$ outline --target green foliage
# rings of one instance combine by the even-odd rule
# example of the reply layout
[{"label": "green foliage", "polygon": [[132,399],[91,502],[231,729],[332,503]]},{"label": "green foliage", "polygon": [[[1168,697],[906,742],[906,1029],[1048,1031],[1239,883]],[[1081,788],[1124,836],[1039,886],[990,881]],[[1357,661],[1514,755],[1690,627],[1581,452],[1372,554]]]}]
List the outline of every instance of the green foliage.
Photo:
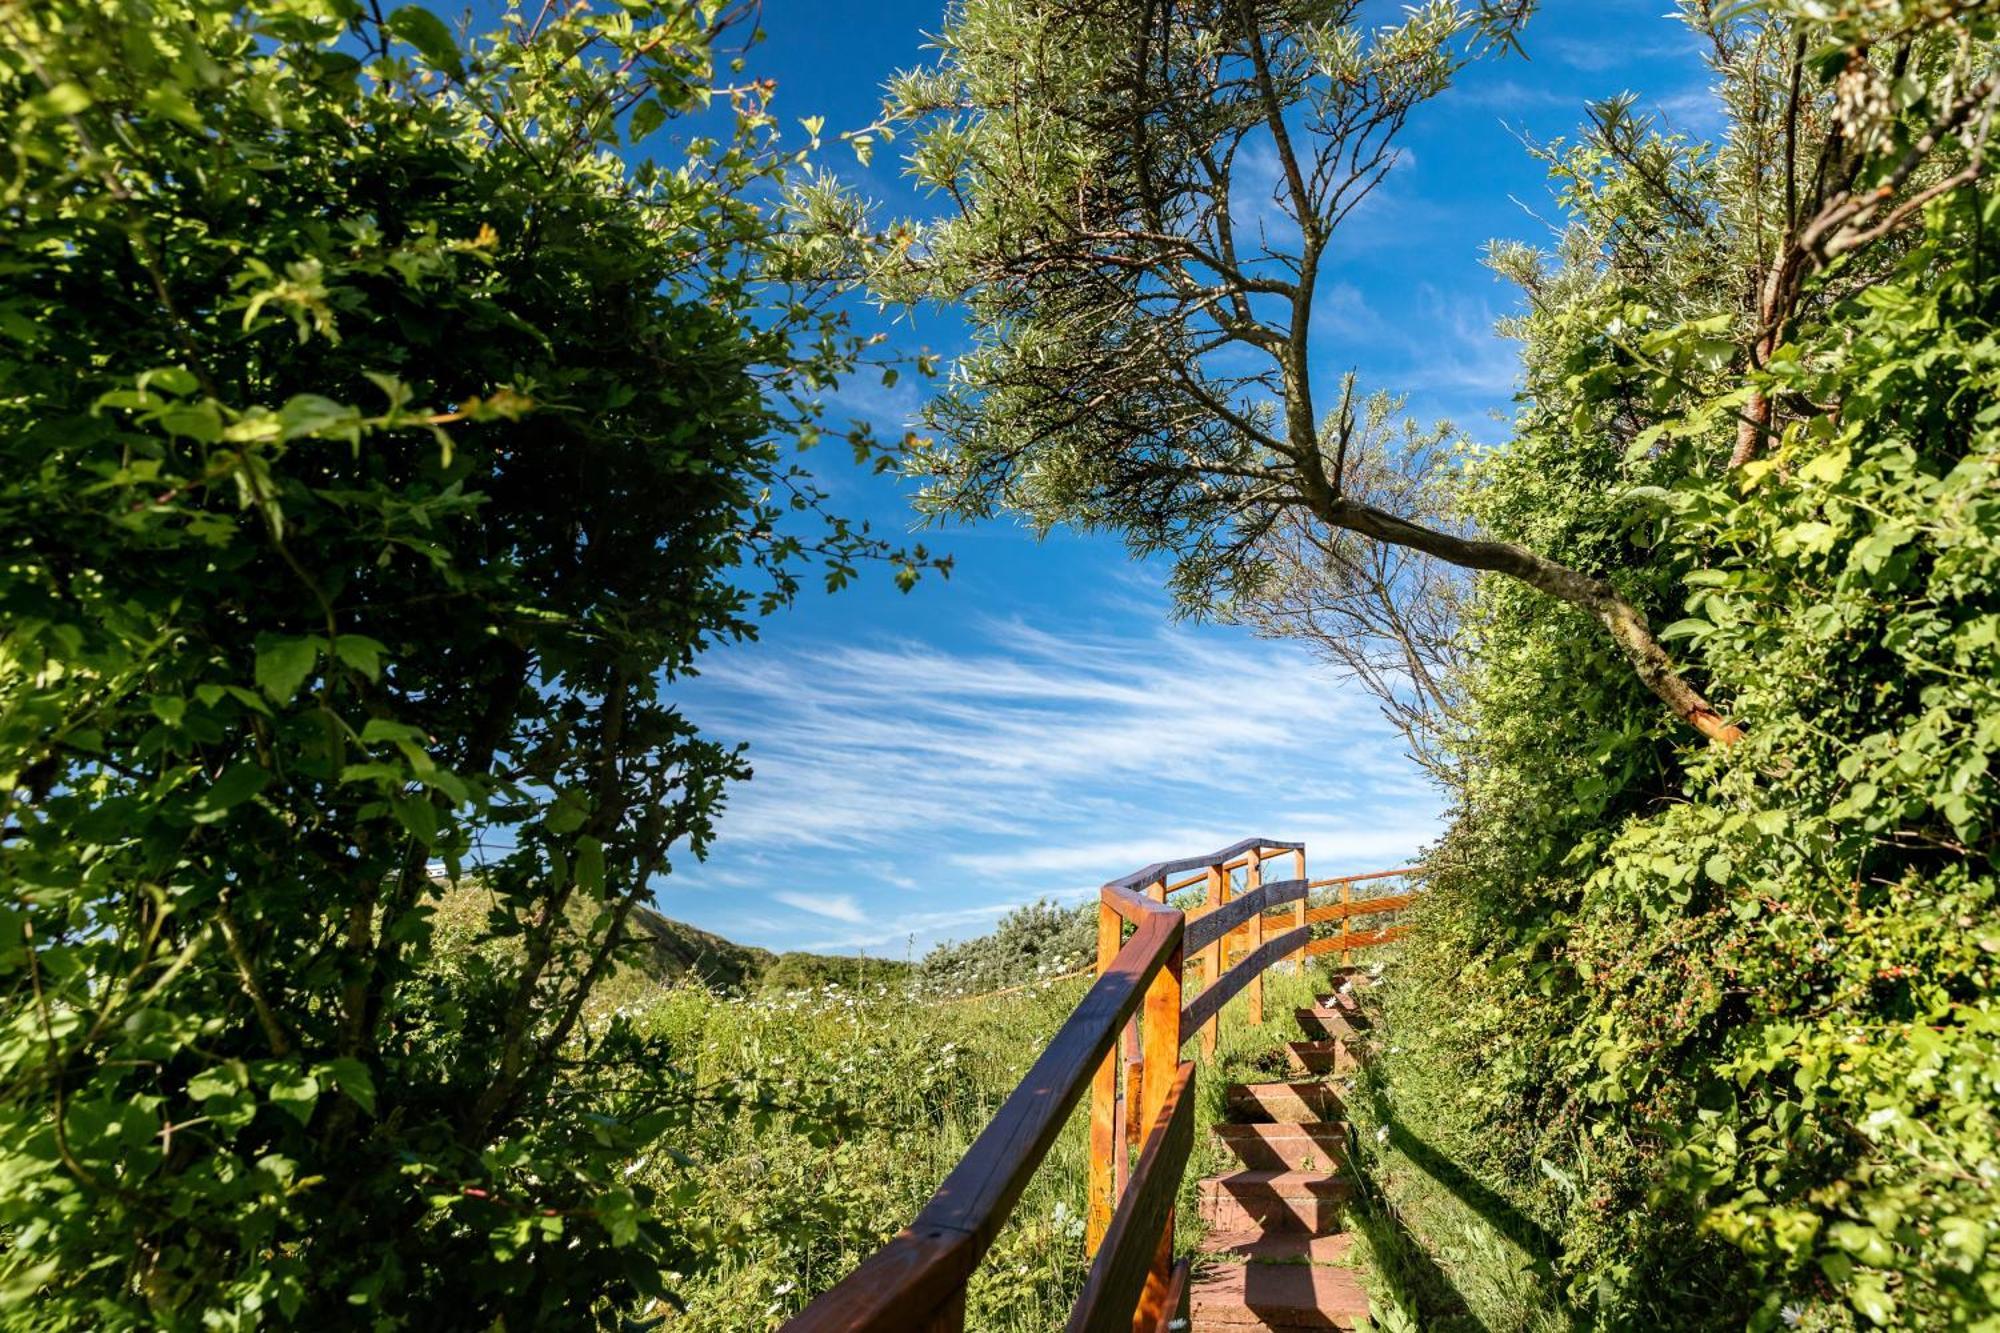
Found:
[{"label": "green foliage", "polygon": [[[704,1085],[743,1093],[737,1108],[705,1117],[673,1140],[671,1152],[647,1157],[636,1176],[679,1201],[671,1223],[688,1246],[727,1255],[722,1267],[681,1288],[688,1309],[672,1325],[689,1333],[728,1333],[773,1328],[850,1271],[913,1218],[1071,1011],[1087,983],[1080,979],[976,1003],[937,1004],[918,988],[828,988],[725,998],[690,986],[636,997],[622,1005],[623,1015]],[[1031,1184],[972,1284],[967,1327],[1025,1333],[1061,1326],[1083,1277],[1082,1214],[1087,1115],[1077,1116]]]},{"label": "green foliage", "polygon": [[[766,310],[766,275],[792,266],[765,198],[787,168],[757,86],[730,94],[664,164],[620,155],[669,120],[710,105],[720,9],[688,1],[501,13],[498,34],[469,40],[418,5],[383,14],[348,0],[51,0],[0,14],[0,115],[8,127],[0,237],[0,817],[0,1323],[13,1328],[484,1327],[608,1321],[711,1257],[664,1221],[673,1204],[625,1168],[716,1103],[629,1025],[580,1026],[588,995],[616,967],[628,917],[681,840],[698,856],[740,755],[695,733],[665,692],[708,643],[752,635],[754,610],[788,598],[809,559],[836,585],[879,546],[819,508],[778,441],[812,433],[813,394],[859,350],[807,291]],[[473,949],[439,951],[431,864],[478,865],[491,898]]]},{"label": "green foliage", "polygon": [[[1564,612],[1491,581],[1480,586],[1467,630],[1476,652],[1461,684],[1460,809],[1388,999],[1397,1043],[1382,1069],[1401,1130],[1460,1173],[1564,1279],[1578,1318],[1600,1328],[1991,1328],[2000,1318],[1994,1179],[2000,1178],[2000,1062],[1994,998],[2000,983],[2000,874],[1991,759],[1999,742],[2000,416],[1992,407],[2000,346],[2000,201],[1983,185],[1946,192],[1886,243],[1828,268],[1762,368],[1745,370],[1731,256],[1755,251],[1728,219],[1751,215],[1729,154],[1659,137],[1621,140],[1601,122],[1591,137],[1550,157],[1579,231],[1559,256],[1498,255],[1535,298],[1523,320],[1528,388],[1513,444],[1470,465],[1460,500],[1486,529],[1604,573],[1667,625],[1661,636],[1727,699],[1748,737],[1734,747],[1685,748],[1651,722],[1625,679]],[[1723,472],[1751,384],[1782,407],[1760,460]],[[1922,84],[1903,89],[1876,133],[1901,146],[1935,113]],[[1910,69],[1993,39],[1983,17],[1917,46]],[[1701,207],[1682,213],[1658,207],[1669,176]]]},{"label": "green foliage", "polygon": [[1047,980],[1093,966],[1096,955],[1097,905],[1093,903],[1067,909],[1046,898],[1007,913],[990,934],[965,941],[938,945],[923,957],[915,975],[918,983],[938,993],[971,995]]}]

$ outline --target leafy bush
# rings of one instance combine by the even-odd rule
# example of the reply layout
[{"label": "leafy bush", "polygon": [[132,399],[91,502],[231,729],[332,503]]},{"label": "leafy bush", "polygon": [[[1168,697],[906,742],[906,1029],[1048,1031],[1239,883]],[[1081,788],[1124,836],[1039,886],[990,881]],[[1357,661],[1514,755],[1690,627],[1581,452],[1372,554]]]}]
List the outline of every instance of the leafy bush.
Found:
[{"label": "leafy bush", "polygon": [[[49,0],[5,15],[0,110],[10,133],[0,254],[0,616],[0,875],[0,1323],[23,1328],[453,1327],[587,1323],[661,1292],[662,1272],[709,1263],[654,1215],[666,1205],[623,1167],[705,1104],[626,1027],[581,1028],[589,994],[617,963],[628,917],[681,838],[699,855],[739,754],[694,732],[664,691],[710,642],[754,634],[754,609],[789,596],[809,546],[836,584],[877,546],[842,523],[797,534],[785,515],[820,503],[777,444],[812,431],[807,391],[848,366],[855,347],[809,295],[762,310],[783,224],[750,200],[784,173],[759,83],[729,93],[675,163],[627,162],[619,151],[712,99],[719,7],[690,0],[504,14],[498,35],[465,42],[422,7],[382,12],[348,0]],[[493,900],[477,934],[508,948],[438,952],[431,862],[479,866]]]},{"label": "leafy bush", "polygon": [[[1830,267],[1761,368],[1730,364],[1735,279],[1709,214],[1626,228],[1670,176],[1696,201],[1731,200],[1730,160],[1657,135],[1620,156],[1614,131],[1552,155],[1580,230],[1554,268],[1502,255],[1536,297],[1523,321],[1529,389],[1512,446],[1473,463],[1460,498],[1492,532],[1532,537],[1606,572],[1669,624],[1662,635],[1727,696],[1748,738],[1729,748],[1676,746],[1570,617],[1491,583],[1478,590],[1459,750],[1462,803],[1390,997],[1398,1043],[1385,1066],[1400,1133],[1466,1174],[1551,1249],[1581,1315],[1597,1327],[1979,1328],[2000,1318],[1995,1181],[2000,1179],[2000,903],[1992,760],[2000,735],[2000,420],[1992,408],[2000,365],[1999,200],[1984,184],[1942,191],[1889,247]],[[1746,409],[1745,377],[1780,412],[1761,458],[1720,469]],[[1933,115],[1915,74],[1898,114]],[[1961,36],[1991,41],[1983,19]]]},{"label": "leafy bush", "polygon": [[1092,965],[1096,956],[1097,909],[1094,903],[1071,909],[1045,898],[1007,913],[990,934],[965,941],[937,945],[923,958],[916,972],[918,983],[941,993],[974,994],[1040,981],[1074,972]]}]

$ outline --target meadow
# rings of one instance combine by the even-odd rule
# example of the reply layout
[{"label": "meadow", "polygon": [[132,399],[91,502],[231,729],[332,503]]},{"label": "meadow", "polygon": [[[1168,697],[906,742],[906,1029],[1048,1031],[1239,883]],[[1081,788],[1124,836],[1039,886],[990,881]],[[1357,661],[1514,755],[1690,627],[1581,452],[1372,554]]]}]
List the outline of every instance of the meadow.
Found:
[{"label": "meadow", "polygon": [[[1088,977],[1060,978],[989,996],[939,998],[912,988],[827,986],[745,996],[720,994],[689,983],[662,988],[634,975],[621,983],[598,1024],[621,1017],[666,1046],[704,1088],[757,1084],[764,1101],[698,1125],[671,1153],[636,1166],[671,1204],[670,1224],[726,1261],[678,1286],[686,1307],[667,1326],[688,1333],[773,1328],[831,1285],[911,1219],[1008,1094],[1084,992]],[[1083,1195],[1088,1108],[1078,1108],[971,1285],[967,1327],[998,1333],[1039,1333],[1063,1326],[1085,1271]],[[1297,1036],[1292,1011],[1325,983],[1316,968],[1268,974],[1264,1024],[1252,1026],[1239,1000],[1223,1016],[1215,1061],[1200,1064],[1196,1154],[1184,1181],[1178,1246],[1189,1253],[1200,1240],[1193,1184],[1226,1164],[1205,1133],[1221,1117],[1227,1083],[1282,1072],[1282,1042]]]}]

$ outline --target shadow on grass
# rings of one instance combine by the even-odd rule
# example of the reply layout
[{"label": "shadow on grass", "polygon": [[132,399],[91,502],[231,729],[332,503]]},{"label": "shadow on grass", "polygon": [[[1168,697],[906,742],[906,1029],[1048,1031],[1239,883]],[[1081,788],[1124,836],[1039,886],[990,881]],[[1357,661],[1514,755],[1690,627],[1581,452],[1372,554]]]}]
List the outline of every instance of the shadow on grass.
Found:
[{"label": "shadow on grass", "polygon": [[1421,1239],[1411,1232],[1371,1180],[1349,1211],[1348,1221],[1367,1241],[1375,1275],[1386,1285],[1395,1304],[1415,1315],[1417,1327],[1429,1333],[1488,1333],[1487,1326],[1476,1316],[1447,1273],[1432,1259]]},{"label": "shadow on grass", "polygon": [[[1553,1294],[1561,1291],[1553,1260],[1558,1245],[1547,1229],[1397,1120],[1381,1088],[1369,1071],[1359,1081],[1368,1096],[1373,1123],[1388,1130],[1388,1145],[1524,1252],[1544,1293],[1554,1301],[1571,1329],[1586,1327],[1581,1315]],[[1485,1328],[1444,1270],[1432,1259],[1425,1242],[1404,1224],[1377,1181],[1364,1176],[1363,1207],[1356,1220],[1377,1254],[1385,1256],[1385,1276],[1399,1301],[1416,1313],[1422,1328],[1484,1333]]]}]

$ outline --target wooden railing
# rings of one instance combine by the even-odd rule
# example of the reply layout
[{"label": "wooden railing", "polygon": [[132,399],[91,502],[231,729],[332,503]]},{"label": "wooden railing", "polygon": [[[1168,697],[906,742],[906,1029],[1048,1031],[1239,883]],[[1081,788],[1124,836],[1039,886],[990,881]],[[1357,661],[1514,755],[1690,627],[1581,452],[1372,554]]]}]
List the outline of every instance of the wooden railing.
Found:
[{"label": "wooden railing", "polygon": [[1336,901],[1306,908],[1303,918],[1306,923],[1340,922],[1339,932],[1313,940],[1307,949],[1311,956],[1338,952],[1341,964],[1348,962],[1352,951],[1398,940],[1408,934],[1408,926],[1396,921],[1360,931],[1353,930],[1354,919],[1396,914],[1412,906],[1418,894],[1412,886],[1390,893],[1365,892],[1357,897],[1353,886],[1365,883],[1377,888],[1391,878],[1400,878],[1409,886],[1424,872],[1420,866],[1312,881],[1310,888],[1314,894],[1331,889],[1337,894]]},{"label": "wooden railing", "polygon": [[[1189,1268],[1174,1262],[1174,1203],[1194,1141],[1194,1064],[1180,1059],[1180,1048],[1199,1030],[1210,1055],[1221,1009],[1247,990],[1251,1021],[1262,1022],[1262,981],[1265,970],[1307,949],[1314,920],[1334,919],[1306,903],[1312,889],[1345,884],[1338,907],[1350,903],[1351,884],[1405,872],[1308,882],[1303,844],[1251,838],[1208,855],[1155,864],[1100,889],[1096,980],[1021,1082],[910,1226],[785,1326],[788,1333],[962,1333],[967,1283],[1081,1098],[1091,1092],[1087,1241],[1093,1261],[1068,1326],[1070,1333],[1164,1333],[1184,1306]],[[1199,956],[1205,986],[1191,1002],[1183,1002],[1184,959]],[[1172,893],[1203,885],[1200,907],[1185,913],[1170,902]],[[1290,905],[1288,929],[1267,937],[1266,912]],[[1265,861],[1292,857],[1292,877],[1266,882]],[[1242,954],[1230,966],[1224,956],[1237,944]]]}]

